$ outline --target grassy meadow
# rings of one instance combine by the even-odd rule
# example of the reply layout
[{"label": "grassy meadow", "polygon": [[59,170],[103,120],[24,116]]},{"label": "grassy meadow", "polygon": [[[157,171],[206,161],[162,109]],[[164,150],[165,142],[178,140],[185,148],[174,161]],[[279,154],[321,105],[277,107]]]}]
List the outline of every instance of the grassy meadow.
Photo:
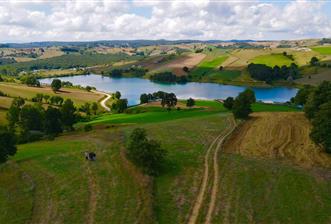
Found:
[{"label": "grassy meadow", "polygon": [[281,66],[285,65],[288,66],[292,63],[294,62],[287,57],[282,54],[271,54],[267,55],[264,55],[258,56],[252,59],[251,62],[257,64],[264,64],[268,66],[273,67],[277,65],[281,67]]},{"label": "grassy meadow", "polygon": [[323,55],[331,55],[331,46],[316,46],[318,47],[313,47],[312,49],[317,52]]}]

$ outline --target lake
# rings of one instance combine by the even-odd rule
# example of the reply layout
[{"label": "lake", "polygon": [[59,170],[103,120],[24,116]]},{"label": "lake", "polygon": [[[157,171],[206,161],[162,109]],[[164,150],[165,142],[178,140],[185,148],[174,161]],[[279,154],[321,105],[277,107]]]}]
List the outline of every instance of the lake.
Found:
[{"label": "lake", "polygon": [[[140,103],[140,95],[143,93],[152,93],[160,90],[166,92],[174,92],[179,99],[186,99],[190,97],[197,99],[224,99],[230,96],[235,97],[247,87],[241,86],[226,85],[211,83],[201,83],[191,82],[184,84],[166,84],[156,83],[146,79],[136,78],[114,78],[106,77],[99,75],[92,74],[88,75],[83,75],[57,78],[62,80],[71,82],[75,85],[87,86],[92,86],[101,91],[110,92],[120,91],[122,95],[122,98],[127,98],[129,105],[134,105]],[[298,90],[296,88],[280,87],[263,88],[253,87],[257,100],[268,102],[285,102],[290,100],[294,96],[295,96]],[[54,78],[47,78],[39,80],[44,84],[50,84]]]}]

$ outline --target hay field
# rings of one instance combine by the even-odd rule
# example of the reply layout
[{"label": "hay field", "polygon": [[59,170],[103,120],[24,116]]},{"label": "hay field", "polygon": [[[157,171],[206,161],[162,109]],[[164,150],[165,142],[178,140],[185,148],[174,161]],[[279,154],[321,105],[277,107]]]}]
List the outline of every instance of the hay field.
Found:
[{"label": "hay field", "polygon": [[63,97],[65,99],[69,98],[73,100],[76,105],[81,105],[87,102],[96,102],[100,100],[103,96],[103,95],[78,89],[72,88],[61,88],[61,91],[54,93],[50,87],[29,87],[25,85],[13,83],[0,83],[0,90],[6,94],[11,97],[16,97],[20,96],[21,97],[30,99],[36,95],[38,93],[46,94],[52,96],[56,95],[59,96]]},{"label": "hay field", "polygon": [[205,54],[199,53],[191,53],[193,54],[184,55],[175,59],[155,67],[153,70],[155,73],[155,71],[168,70],[172,71],[175,74],[179,76],[184,75],[186,75],[186,72],[183,71],[183,67],[185,66],[191,69],[193,68],[203,60],[206,56]]},{"label": "hay field", "polygon": [[326,154],[324,151],[312,142],[309,136],[311,126],[309,122],[305,117],[303,113],[293,112],[284,112],[280,113],[257,113],[253,114],[251,119],[243,124],[229,140],[225,147],[225,152],[235,152],[245,156],[251,156],[261,158],[278,159],[287,160],[304,167],[308,167],[319,166],[331,168],[331,155]]}]

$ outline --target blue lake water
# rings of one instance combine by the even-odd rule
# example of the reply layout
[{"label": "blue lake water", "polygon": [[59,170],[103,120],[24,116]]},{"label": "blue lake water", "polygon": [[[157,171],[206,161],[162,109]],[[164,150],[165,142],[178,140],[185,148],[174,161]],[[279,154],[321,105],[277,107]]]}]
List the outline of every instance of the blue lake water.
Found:
[{"label": "blue lake water", "polygon": [[[140,95],[143,93],[152,93],[160,90],[162,91],[175,93],[179,99],[186,99],[190,97],[197,99],[224,99],[230,96],[235,97],[247,87],[241,86],[226,85],[211,83],[201,83],[191,82],[184,84],[164,84],[156,83],[146,79],[136,78],[116,78],[104,77],[100,75],[90,74],[92,75],[85,75],[65,77],[59,77],[63,81],[70,81],[75,85],[88,86],[86,85],[92,86],[101,91],[110,92],[120,91],[122,95],[122,98],[127,98],[130,105],[138,104],[140,101]],[[268,102],[284,102],[289,101],[291,97],[295,96],[298,90],[295,88],[281,87],[263,88],[253,87],[257,100]],[[52,82],[53,78],[40,79],[40,83],[49,84]]]}]

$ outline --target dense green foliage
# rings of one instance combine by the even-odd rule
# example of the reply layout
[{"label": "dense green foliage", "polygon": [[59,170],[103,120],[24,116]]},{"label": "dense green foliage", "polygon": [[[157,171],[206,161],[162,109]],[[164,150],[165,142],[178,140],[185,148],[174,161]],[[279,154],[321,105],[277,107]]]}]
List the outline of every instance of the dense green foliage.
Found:
[{"label": "dense green foliage", "polygon": [[52,90],[55,92],[59,90],[60,90],[61,86],[62,88],[62,83],[60,79],[53,79],[51,85]]},{"label": "dense green foliage", "polygon": [[248,65],[248,71],[252,78],[269,83],[276,80],[290,80],[297,79],[299,76],[299,70],[297,65],[293,63],[289,66],[290,67],[284,65],[281,67],[277,66],[277,65],[273,67],[273,68],[264,64],[256,64],[252,63]]},{"label": "dense green foliage", "polygon": [[9,156],[14,156],[17,150],[16,147],[15,143],[16,144],[15,136],[13,132],[8,130],[6,127],[0,127],[0,164],[6,162]]},{"label": "dense green foliage", "polygon": [[235,118],[242,119],[247,119],[252,111],[251,105],[256,101],[255,95],[254,91],[250,89],[246,89],[246,90],[240,93],[235,99],[232,107],[232,111],[234,115]]},{"label": "dense green foliage", "polygon": [[230,110],[232,110],[232,109],[234,102],[234,98],[232,97],[227,97],[224,101],[224,107]]},{"label": "dense green foliage", "polygon": [[132,131],[129,140],[127,150],[127,155],[130,160],[137,166],[141,168],[146,174],[153,175],[158,175],[160,172],[166,156],[166,150],[162,149],[160,143],[154,140],[148,140],[146,130],[141,128],[137,128]]},{"label": "dense green foliage", "polygon": [[25,84],[29,86],[31,86],[40,87],[40,83],[37,78],[36,76],[32,75],[25,75],[21,77],[20,76],[20,81]]},{"label": "dense green foliage", "polygon": [[324,81],[317,87],[306,86],[298,92],[293,101],[299,104],[303,104],[305,113],[307,118],[312,122],[313,128],[310,134],[311,137],[314,142],[323,146],[328,153],[331,153],[331,91],[331,82]]},{"label": "dense green foliage", "polygon": [[111,111],[117,113],[122,113],[127,109],[128,105],[128,100],[126,99],[117,99],[116,101],[112,103],[111,107]]},{"label": "dense green foliage", "polygon": [[156,82],[173,83],[183,83],[187,82],[187,77],[185,76],[177,76],[171,72],[161,72],[151,75],[150,78],[151,80]]},{"label": "dense green foliage", "polygon": [[191,98],[189,98],[186,102],[186,106],[189,107],[193,107],[195,104],[195,100]]}]

